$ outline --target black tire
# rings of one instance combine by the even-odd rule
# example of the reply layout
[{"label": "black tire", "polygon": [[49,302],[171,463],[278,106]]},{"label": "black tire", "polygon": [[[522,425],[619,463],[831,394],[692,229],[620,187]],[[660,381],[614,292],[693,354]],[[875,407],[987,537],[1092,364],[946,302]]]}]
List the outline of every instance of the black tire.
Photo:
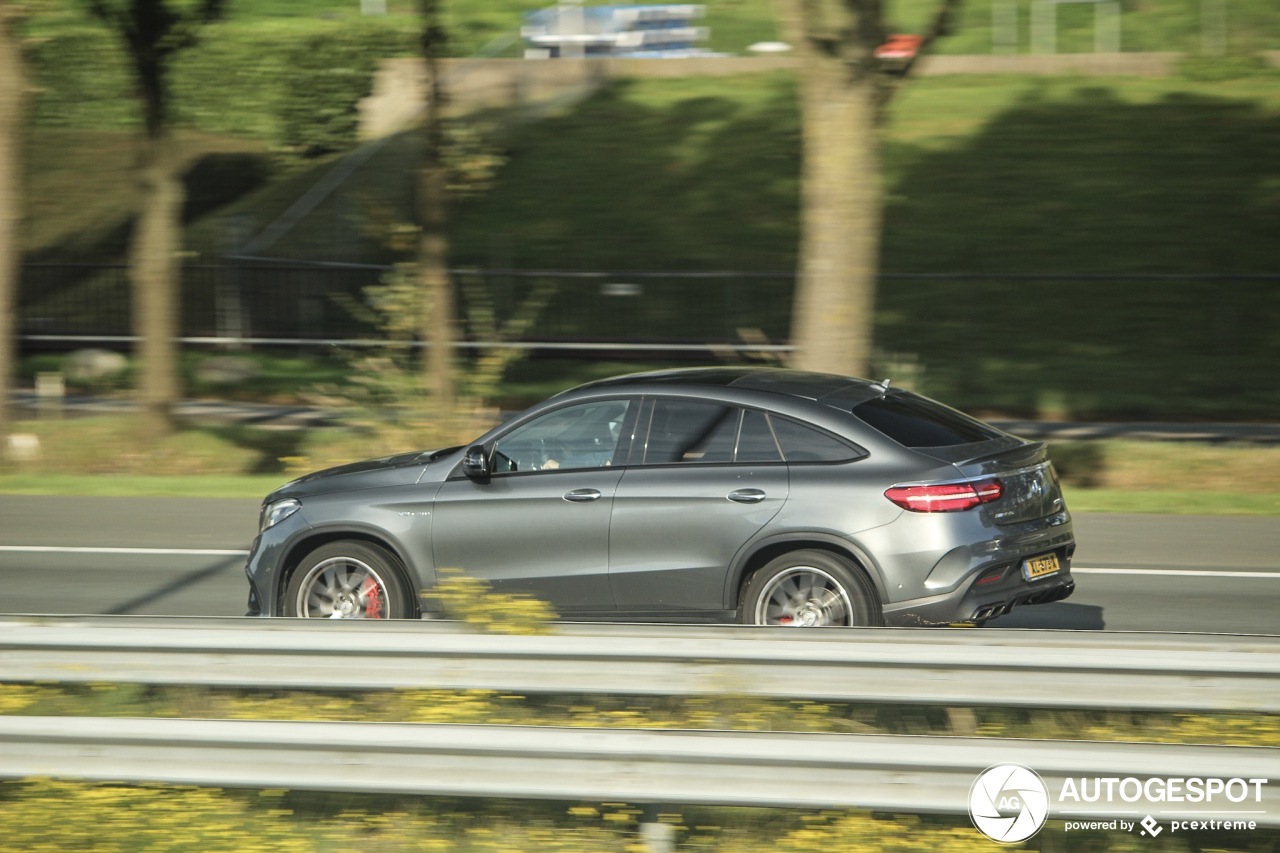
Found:
[{"label": "black tire", "polygon": [[355,541],[338,541],[320,547],[305,557],[290,576],[283,603],[284,615],[307,618],[356,618],[379,619],[413,618],[413,604],[397,560],[384,549],[370,543]]},{"label": "black tire", "polygon": [[883,611],[869,579],[852,563],[836,554],[819,550],[799,550],[779,556],[754,573],[743,592],[740,620],[745,624],[803,627],[851,626],[883,626]]}]

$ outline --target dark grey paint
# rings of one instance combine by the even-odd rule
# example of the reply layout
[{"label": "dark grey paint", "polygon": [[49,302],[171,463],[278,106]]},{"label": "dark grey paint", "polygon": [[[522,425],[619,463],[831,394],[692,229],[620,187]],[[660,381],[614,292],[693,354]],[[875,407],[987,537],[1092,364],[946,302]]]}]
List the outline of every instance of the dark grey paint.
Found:
[{"label": "dark grey paint", "polygon": [[[344,537],[374,539],[399,556],[415,589],[430,588],[441,568],[458,568],[487,579],[502,591],[528,592],[549,600],[565,615],[732,619],[749,575],[780,553],[816,547],[836,552],[876,590],[872,606],[893,624],[941,623],[965,619],[989,606],[1070,589],[1071,522],[1047,469],[1013,473],[1044,462],[1043,446],[991,430],[986,443],[928,451],[904,447],[851,415],[849,408],[878,395],[902,395],[863,380],[769,369],[710,369],[639,375],[596,383],[554,397],[474,442],[490,458],[507,435],[536,419],[580,403],[630,399],[633,404],[612,466],[579,470],[496,470],[490,477],[468,477],[461,464],[465,447],[431,456],[416,454],[362,463],[307,477],[280,489],[267,500],[301,499],[303,510],[260,536],[248,569],[266,616],[278,612],[280,591],[292,566],[318,543]],[[850,444],[849,461],[640,465],[648,435],[647,400],[677,398],[762,410],[843,438]],[[963,512],[921,513],[903,511],[883,496],[891,485],[956,481],[979,473],[1010,478],[1006,499]],[[1061,574],[1029,584],[1008,575],[1008,582],[978,590],[971,585],[979,573],[1051,549],[1060,553]]]}]

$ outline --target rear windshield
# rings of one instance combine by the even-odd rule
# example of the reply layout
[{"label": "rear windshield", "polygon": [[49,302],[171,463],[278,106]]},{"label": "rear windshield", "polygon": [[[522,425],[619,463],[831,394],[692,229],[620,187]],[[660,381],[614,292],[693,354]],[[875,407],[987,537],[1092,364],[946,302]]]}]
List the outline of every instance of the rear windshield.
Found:
[{"label": "rear windshield", "polygon": [[975,443],[1003,437],[1003,433],[976,419],[923,397],[908,392],[869,400],[854,407],[852,412],[863,421],[896,442],[911,448],[943,447]]}]

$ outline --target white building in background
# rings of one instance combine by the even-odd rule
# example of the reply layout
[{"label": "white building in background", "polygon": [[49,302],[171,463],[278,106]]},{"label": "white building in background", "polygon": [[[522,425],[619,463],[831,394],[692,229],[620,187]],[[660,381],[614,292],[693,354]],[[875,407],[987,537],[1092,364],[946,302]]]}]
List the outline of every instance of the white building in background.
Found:
[{"label": "white building in background", "polygon": [[709,28],[692,25],[694,20],[703,16],[705,7],[699,5],[677,4],[586,6],[576,3],[567,3],[525,14],[521,33],[526,45],[525,58],[594,57],[677,57],[713,55],[698,45],[708,38]]}]

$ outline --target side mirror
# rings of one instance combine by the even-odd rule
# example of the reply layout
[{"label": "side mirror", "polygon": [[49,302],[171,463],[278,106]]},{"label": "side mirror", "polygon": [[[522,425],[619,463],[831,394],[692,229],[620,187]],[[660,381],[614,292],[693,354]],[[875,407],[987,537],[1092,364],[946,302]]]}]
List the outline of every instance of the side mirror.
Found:
[{"label": "side mirror", "polygon": [[479,483],[487,483],[490,478],[490,458],[483,445],[473,445],[466,450],[462,463],[462,472],[470,479]]}]

